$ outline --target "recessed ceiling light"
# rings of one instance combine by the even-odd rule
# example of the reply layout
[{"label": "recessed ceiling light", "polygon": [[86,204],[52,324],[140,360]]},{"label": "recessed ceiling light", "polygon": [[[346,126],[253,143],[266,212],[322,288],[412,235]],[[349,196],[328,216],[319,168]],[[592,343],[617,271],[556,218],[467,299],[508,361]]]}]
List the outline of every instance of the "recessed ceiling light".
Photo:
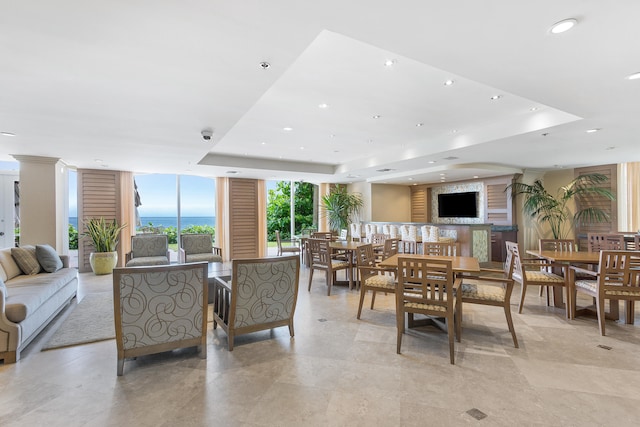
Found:
[{"label": "recessed ceiling light", "polygon": [[449,86],[453,84],[454,82],[454,80],[448,79],[450,80],[446,80],[444,83],[445,86]]},{"label": "recessed ceiling light", "polygon": [[374,114],[373,119],[378,119],[382,117],[379,115],[375,115]]},{"label": "recessed ceiling light", "polygon": [[594,128],[592,129],[586,130],[586,133],[593,133],[597,132],[601,130],[601,128]]},{"label": "recessed ceiling light", "polygon": [[417,122],[416,127],[420,127],[424,126],[424,123],[418,123]]},{"label": "recessed ceiling light", "polygon": [[532,112],[539,110],[539,107],[531,107],[530,110]]},{"label": "recessed ceiling light", "polygon": [[266,142],[261,142],[261,145],[266,145]]},{"label": "recessed ceiling light", "polygon": [[414,179],[410,177],[410,178],[407,179],[410,181],[412,181]]},{"label": "recessed ceiling light", "polygon": [[259,67],[264,70],[265,70],[271,67],[270,63],[266,62],[267,61],[263,61],[259,63]]},{"label": "recessed ceiling light", "polygon": [[419,185],[417,183],[413,183],[414,186]]},{"label": "recessed ceiling light", "polygon": [[431,160],[426,163],[433,164],[437,162],[433,160],[432,160]]},{"label": "recessed ceiling light", "polygon": [[396,62],[396,60],[390,59],[389,59],[385,61],[384,64],[387,67],[392,67]]},{"label": "recessed ceiling light", "polygon": [[445,176],[445,173],[440,173],[440,176]]},{"label": "recessed ceiling light", "polygon": [[502,98],[502,95],[494,95],[489,99],[494,100],[496,100]]},{"label": "recessed ceiling light", "polygon": [[1,135],[9,137],[13,137],[16,136],[14,133],[10,132],[0,132]]},{"label": "recessed ceiling light", "polygon": [[322,103],[318,105],[319,108],[324,109],[328,108],[328,104],[324,103]]},{"label": "recessed ceiling light", "polygon": [[283,130],[287,132],[291,131],[294,129],[290,127],[284,127]]},{"label": "recessed ceiling light", "polygon": [[337,153],[339,152],[339,150],[335,150],[332,152]]},{"label": "recessed ceiling light", "polygon": [[478,175],[474,175],[473,178],[476,179],[480,177]]},{"label": "recessed ceiling light", "polygon": [[613,150],[617,147],[614,146],[610,146],[605,149],[607,150]]},{"label": "recessed ceiling light", "polygon": [[557,34],[565,32],[569,30],[574,27],[577,23],[577,20],[573,18],[569,18],[571,19],[566,19],[558,22],[552,25],[549,30],[552,34]]},{"label": "recessed ceiling light", "polygon": [[635,72],[637,73],[630,74],[630,75],[626,77],[626,79],[631,80],[633,80],[640,79],[640,72]]},{"label": "recessed ceiling light", "polygon": [[335,138],[336,135],[334,134],[330,134],[330,138]]},{"label": "recessed ceiling light", "polygon": [[459,131],[456,129],[454,129],[450,132],[452,133],[456,133]]},{"label": "recessed ceiling light", "polygon": [[95,159],[94,161],[97,163],[101,163],[104,161],[101,159]]},{"label": "recessed ceiling light", "polygon": [[304,146],[302,146],[301,145],[300,150],[304,150]]}]

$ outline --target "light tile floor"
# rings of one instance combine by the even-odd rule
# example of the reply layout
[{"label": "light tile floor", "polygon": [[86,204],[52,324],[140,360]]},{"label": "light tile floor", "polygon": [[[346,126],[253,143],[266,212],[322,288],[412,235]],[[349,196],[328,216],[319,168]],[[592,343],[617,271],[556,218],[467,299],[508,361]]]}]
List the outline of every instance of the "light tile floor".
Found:
[{"label": "light tile floor", "polygon": [[[456,365],[450,365],[446,334],[430,328],[408,332],[404,338],[401,355],[396,354],[396,333],[393,295],[378,295],[374,311],[365,304],[361,321],[355,318],[359,293],[338,285],[328,298],[322,274],[315,275],[311,292],[307,291],[308,270],[303,267],[295,324],[296,337],[291,340],[286,327],[237,337],[234,351],[228,353],[226,333],[209,328],[208,358],[202,361],[192,349],[144,357],[125,362],[125,376],[117,378],[115,340],[41,352],[41,346],[71,310],[67,309],[26,349],[17,365],[0,365],[0,426],[12,426],[356,426],[361,425],[404,426],[488,425],[497,426],[602,425],[631,426],[640,424],[640,326],[607,322],[607,337],[600,337],[595,318],[582,317],[568,322],[562,310],[547,307],[534,289],[528,294],[523,314],[512,314],[521,347],[514,349],[500,308],[465,305],[462,343],[456,343]],[[79,300],[88,293],[111,290],[111,276],[80,275]],[[475,408],[488,416],[479,422],[466,412]],[[515,294],[511,310],[517,311]]]}]

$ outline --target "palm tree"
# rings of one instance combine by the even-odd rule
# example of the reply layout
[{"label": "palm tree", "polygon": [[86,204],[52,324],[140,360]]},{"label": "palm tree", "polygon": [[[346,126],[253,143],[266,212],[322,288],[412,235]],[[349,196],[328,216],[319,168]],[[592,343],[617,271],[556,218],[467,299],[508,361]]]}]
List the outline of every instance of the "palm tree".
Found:
[{"label": "palm tree", "polygon": [[332,230],[340,231],[341,229],[345,229],[349,230],[348,225],[358,215],[364,204],[363,200],[360,194],[349,194],[345,186],[337,185],[329,193],[322,198],[326,214],[329,220],[329,225]]},{"label": "palm tree", "polygon": [[575,198],[585,198],[591,196],[601,196],[611,200],[615,199],[615,195],[608,189],[599,186],[609,178],[602,174],[595,173],[578,176],[567,185],[559,189],[555,197],[547,192],[540,180],[535,180],[532,185],[521,183],[512,183],[504,191],[512,190],[512,197],[522,193],[525,197],[523,211],[541,224],[548,223],[554,239],[561,239],[566,237],[570,229],[579,222],[604,222],[609,218],[609,214],[601,208],[595,207],[586,207],[577,211],[572,215],[567,203]]}]

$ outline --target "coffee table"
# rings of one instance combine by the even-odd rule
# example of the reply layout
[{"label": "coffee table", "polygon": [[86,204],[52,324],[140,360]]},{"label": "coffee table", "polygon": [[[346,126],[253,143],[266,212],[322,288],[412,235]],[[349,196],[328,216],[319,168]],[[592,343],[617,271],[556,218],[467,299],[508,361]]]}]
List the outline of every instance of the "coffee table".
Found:
[{"label": "coffee table", "polygon": [[213,303],[214,295],[214,284],[217,279],[219,279],[225,282],[229,282],[231,279],[231,269],[232,267],[231,262],[225,262],[219,263],[208,263],[208,302],[209,304]]}]

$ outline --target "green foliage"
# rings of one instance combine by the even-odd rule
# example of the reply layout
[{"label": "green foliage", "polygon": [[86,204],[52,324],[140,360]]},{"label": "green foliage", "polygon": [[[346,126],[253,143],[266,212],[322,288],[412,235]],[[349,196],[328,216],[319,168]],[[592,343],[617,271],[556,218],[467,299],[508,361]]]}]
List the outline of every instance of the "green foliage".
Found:
[{"label": "green foliage", "polygon": [[326,195],[322,199],[331,230],[339,232],[342,229],[348,229],[349,223],[353,221],[358,215],[364,204],[363,200],[360,194],[352,193],[348,193],[346,186],[342,186],[338,184]]},{"label": "green foliage", "polygon": [[505,191],[512,190],[512,196],[523,194],[525,198],[523,207],[524,213],[529,215],[541,224],[548,224],[551,230],[554,239],[561,239],[566,237],[573,226],[581,221],[585,223],[604,222],[609,218],[609,214],[600,208],[594,207],[587,207],[572,214],[568,206],[568,202],[577,198],[583,198],[591,196],[600,196],[611,200],[615,199],[615,195],[608,189],[599,186],[609,179],[604,175],[595,173],[591,174],[580,175],[567,185],[559,189],[558,194],[554,196],[547,192],[541,181],[537,180],[532,184],[514,183],[508,186]]},{"label": "green foliage", "polygon": [[[177,231],[177,227],[173,226],[165,227],[157,227],[152,224],[154,223],[150,223],[143,227],[139,227],[137,231],[146,232],[150,232],[147,230],[151,230],[151,232],[166,234],[168,239],[168,244],[178,244]],[[207,225],[191,225],[186,227],[182,228],[181,234],[195,233],[198,234],[212,234],[212,242],[215,238],[215,227]]]},{"label": "green foliage", "polygon": [[112,252],[116,250],[117,245],[119,242],[119,233],[128,225],[124,224],[119,226],[115,219],[108,221],[102,217],[100,218],[93,218],[83,221],[87,229],[87,232],[83,234],[83,237],[88,236],[92,241],[95,248],[95,252]]},{"label": "green foliage", "polygon": [[69,249],[76,250],[78,249],[78,230],[71,224],[69,224],[68,227],[69,245]]},{"label": "green foliage", "polygon": [[[290,239],[290,211],[291,193],[290,182],[284,181],[279,181],[275,189],[269,190],[267,206],[267,237],[270,242],[276,240],[275,231],[281,231],[281,239]],[[295,187],[294,205],[295,207],[295,232],[298,233],[304,228],[310,227],[314,224],[313,211],[313,204],[314,185],[309,183],[296,182]]]}]

